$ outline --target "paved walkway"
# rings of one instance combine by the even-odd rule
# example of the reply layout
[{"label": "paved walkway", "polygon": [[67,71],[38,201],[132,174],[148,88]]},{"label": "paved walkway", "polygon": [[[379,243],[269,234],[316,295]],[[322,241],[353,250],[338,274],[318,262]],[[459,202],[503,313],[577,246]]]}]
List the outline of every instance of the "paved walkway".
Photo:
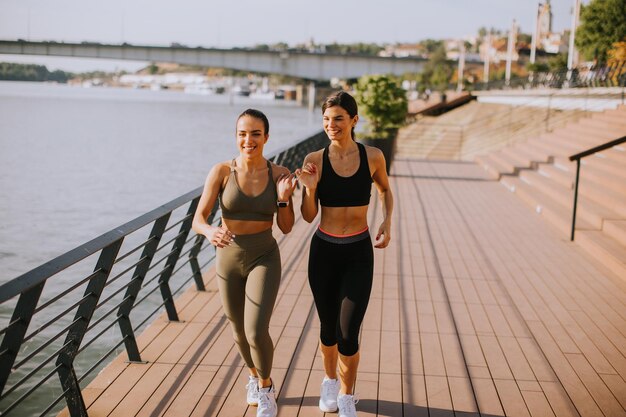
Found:
[{"label": "paved walkway", "polygon": [[[498,183],[486,179],[481,168],[468,163],[399,160],[394,162],[392,183],[396,199],[393,244],[385,251],[376,250],[375,282],[362,333],[361,365],[357,383],[359,416],[626,416],[626,278],[614,276],[544,221]],[[214,273],[211,269],[205,276],[209,291],[201,293],[191,288],[176,301],[183,323],[169,323],[161,316],[138,338],[145,364],[126,364],[122,354],[83,391],[90,416],[254,416],[256,409],[245,405],[246,372],[235,348],[215,290]],[[279,391],[279,416],[321,416],[317,403],[323,370],[317,347],[319,327],[306,277],[308,242],[314,226],[298,219],[292,233],[280,240],[285,272],[271,326],[276,349],[273,377]],[[380,204],[372,204],[372,229],[379,223]]]}]

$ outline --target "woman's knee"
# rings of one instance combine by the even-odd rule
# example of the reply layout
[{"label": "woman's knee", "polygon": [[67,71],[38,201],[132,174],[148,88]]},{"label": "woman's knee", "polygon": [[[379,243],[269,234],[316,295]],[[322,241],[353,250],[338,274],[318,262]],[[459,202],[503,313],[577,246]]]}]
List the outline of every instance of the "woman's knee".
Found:
[{"label": "woman's knee", "polygon": [[338,350],[341,355],[347,356],[351,356],[357,353],[359,349],[358,336],[356,337],[343,337],[339,338],[337,343],[338,345]]},{"label": "woman's knee", "polygon": [[236,343],[239,345],[248,343],[247,340],[246,332],[244,330],[242,326],[238,326],[232,325],[231,327],[232,329],[233,337]]},{"label": "woman's knee", "polygon": [[336,326],[334,325],[331,326],[322,324],[320,330],[320,340],[324,346],[333,346],[337,344],[337,339],[335,331]]},{"label": "woman's knee", "polygon": [[262,347],[268,343],[271,343],[271,338],[269,334],[269,329],[265,326],[251,325],[253,326],[246,326],[246,330],[245,335],[246,339],[250,346],[255,348]]}]

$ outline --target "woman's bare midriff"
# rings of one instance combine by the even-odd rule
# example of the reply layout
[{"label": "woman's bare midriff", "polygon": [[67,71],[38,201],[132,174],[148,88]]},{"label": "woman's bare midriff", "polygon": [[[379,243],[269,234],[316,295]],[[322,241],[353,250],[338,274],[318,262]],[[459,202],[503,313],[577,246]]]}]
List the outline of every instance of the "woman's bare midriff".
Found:
[{"label": "woman's bare midriff", "polygon": [[259,233],[271,228],[274,222],[270,221],[260,221],[240,220],[226,219],[222,218],[222,223],[230,232],[236,236],[239,235],[245,235]]},{"label": "woman's bare midriff", "polygon": [[367,216],[368,206],[350,207],[329,207],[321,206],[321,215],[320,228],[329,233],[339,235],[346,235],[362,231],[368,226],[367,221]]}]

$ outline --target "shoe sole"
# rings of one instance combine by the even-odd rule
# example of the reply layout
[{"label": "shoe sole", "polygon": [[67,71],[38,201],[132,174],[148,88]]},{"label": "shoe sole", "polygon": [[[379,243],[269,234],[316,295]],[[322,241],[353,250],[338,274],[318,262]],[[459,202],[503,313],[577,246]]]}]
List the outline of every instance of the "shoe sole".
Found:
[{"label": "shoe sole", "polygon": [[320,405],[319,404],[319,408],[322,412],[329,413],[333,413],[337,411],[338,409],[338,407],[336,407],[333,409],[329,408],[325,408]]}]

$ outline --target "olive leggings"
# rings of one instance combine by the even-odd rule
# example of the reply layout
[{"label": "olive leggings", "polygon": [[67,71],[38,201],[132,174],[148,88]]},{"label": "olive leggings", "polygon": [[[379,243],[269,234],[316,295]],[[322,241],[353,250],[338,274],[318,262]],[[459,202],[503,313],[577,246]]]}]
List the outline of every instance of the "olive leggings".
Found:
[{"label": "olive leggings", "polygon": [[231,323],[233,335],[241,356],[249,368],[255,368],[262,379],[270,378],[273,359],[273,343],[269,333],[269,323],[279,287],[281,276],[281,260],[278,246],[272,235],[272,231],[269,229],[259,233],[248,235],[237,235],[229,247],[217,248],[216,263],[219,290],[225,314]]}]

